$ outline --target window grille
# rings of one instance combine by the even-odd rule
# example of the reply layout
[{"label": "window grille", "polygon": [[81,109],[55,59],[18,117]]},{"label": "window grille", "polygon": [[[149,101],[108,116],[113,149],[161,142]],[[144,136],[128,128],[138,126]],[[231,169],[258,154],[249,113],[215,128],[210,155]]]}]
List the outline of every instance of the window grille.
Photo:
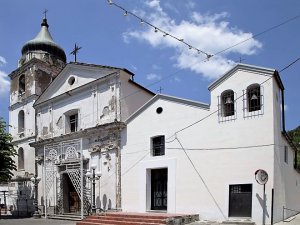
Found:
[{"label": "window grille", "polygon": [[236,97],[236,93],[231,90],[226,90],[228,91],[224,91],[218,98],[218,114],[219,122],[234,120],[236,119],[236,110],[237,106]]},{"label": "window grille", "polygon": [[154,156],[158,156],[165,155],[165,136],[156,136],[158,137],[153,137],[152,140],[152,155]]},{"label": "window grille", "polygon": [[244,117],[251,117],[256,116],[263,115],[264,102],[263,93],[263,86],[261,86],[258,84],[252,84],[245,90],[243,90],[243,107]]}]

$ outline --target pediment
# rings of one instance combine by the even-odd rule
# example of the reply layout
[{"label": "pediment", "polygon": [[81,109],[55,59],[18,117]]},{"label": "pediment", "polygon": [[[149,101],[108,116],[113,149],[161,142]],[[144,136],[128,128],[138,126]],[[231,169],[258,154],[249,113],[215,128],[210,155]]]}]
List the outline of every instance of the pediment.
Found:
[{"label": "pediment", "polygon": [[[208,86],[208,90],[211,91],[228,79],[232,76],[236,74],[237,74],[238,71],[242,70],[254,73],[260,73],[267,74],[271,76],[276,72],[274,69],[267,68],[263,67],[260,67],[252,65],[244,64],[238,64],[224,74]],[[282,83],[279,77],[275,77],[280,86],[284,87],[283,86]]]},{"label": "pediment", "polygon": [[86,85],[93,83],[95,81],[114,73],[118,71],[118,68],[109,67],[93,66],[85,65],[67,64],[63,70],[59,74],[52,83],[51,83],[37,100],[34,105],[37,105],[54,98],[62,95],[80,87]]}]

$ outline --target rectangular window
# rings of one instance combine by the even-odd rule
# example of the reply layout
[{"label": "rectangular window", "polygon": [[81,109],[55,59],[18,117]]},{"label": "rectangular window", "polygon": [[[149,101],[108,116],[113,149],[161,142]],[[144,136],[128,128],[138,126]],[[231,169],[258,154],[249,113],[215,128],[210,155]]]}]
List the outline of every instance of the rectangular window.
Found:
[{"label": "rectangular window", "polygon": [[156,136],[158,137],[153,137],[152,140],[152,155],[154,156],[158,156],[165,155],[165,136]]},{"label": "rectangular window", "polygon": [[76,132],[78,127],[78,114],[73,114],[75,115],[71,115],[69,118],[70,126],[70,132]]},{"label": "rectangular window", "polygon": [[284,162],[288,164],[288,146],[284,146]]}]

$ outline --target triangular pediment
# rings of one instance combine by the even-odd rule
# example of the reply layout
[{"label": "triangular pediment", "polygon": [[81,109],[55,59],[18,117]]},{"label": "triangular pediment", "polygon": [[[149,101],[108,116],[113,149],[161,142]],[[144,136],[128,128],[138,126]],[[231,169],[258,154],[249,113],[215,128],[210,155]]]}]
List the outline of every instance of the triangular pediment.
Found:
[{"label": "triangular pediment", "polygon": [[52,83],[51,83],[37,100],[34,105],[38,105],[44,102],[57,97],[65,94],[73,90],[89,84],[91,85],[95,81],[113,74],[119,71],[119,68],[100,66],[85,64],[81,64],[69,63],[65,67],[59,74]]},{"label": "triangular pediment", "polygon": [[[242,70],[254,73],[260,73],[267,74],[271,76],[275,73],[275,70],[273,69],[251,65],[245,64],[238,64],[224,74],[208,86],[208,90],[211,91],[218,86],[228,79],[232,76],[236,74],[237,74],[237,72]],[[280,83],[278,84],[283,87],[282,83],[279,77],[275,77],[276,81]]]},{"label": "triangular pediment", "polygon": [[183,105],[187,106],[194,107],[204,110],[209,110],[211,106],[205,103],[195,101],[181,98],[173,96],[165,95],[161,94],[157,94],[154,96],[147,102],[131,115],[125,122],[126,124],[130,123],[133,119],[140,115],[141,113],[145,111],[152,105],[156,102],[160,100],[172,102],[179,105]]}]

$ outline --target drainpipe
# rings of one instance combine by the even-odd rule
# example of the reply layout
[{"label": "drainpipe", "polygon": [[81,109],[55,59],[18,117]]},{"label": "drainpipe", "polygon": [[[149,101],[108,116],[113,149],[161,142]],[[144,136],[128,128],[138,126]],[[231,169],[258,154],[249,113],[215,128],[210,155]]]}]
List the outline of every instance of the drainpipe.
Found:
[{"label": "drainpipe", "polygon": [[281,97],[282,101],[282,104],[281,102],[282,106],[281,109],[282,107],[282,115],[281,113],[282,117],[282,131],[285,132],[286,132],[285,127],[285,114],[284,99],[284,91],[282,88],[281,92],[282,98]]}]

